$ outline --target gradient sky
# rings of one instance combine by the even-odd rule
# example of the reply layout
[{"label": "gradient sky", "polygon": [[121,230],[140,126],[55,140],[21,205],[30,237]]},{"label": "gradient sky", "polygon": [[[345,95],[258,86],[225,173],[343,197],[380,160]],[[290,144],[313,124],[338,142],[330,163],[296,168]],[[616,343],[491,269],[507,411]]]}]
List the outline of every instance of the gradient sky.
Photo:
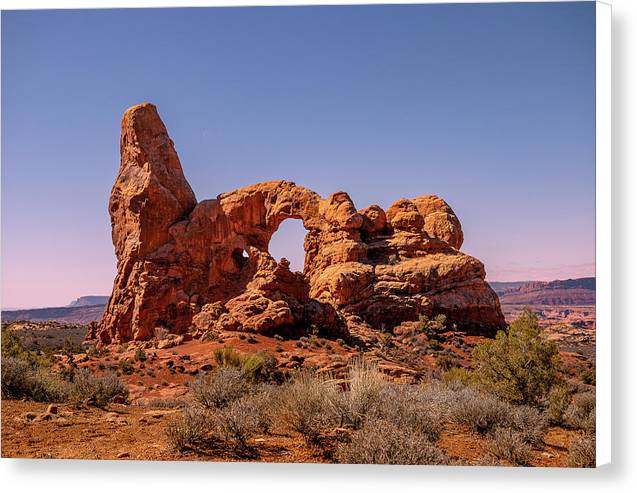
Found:
[{"label": "gradient sky", "polygon": [[[82,295],[110,293],[116,268],[106,203],[118,169],[120,117],[127,107],[146,100],[156,104],[174,141],[186,175],[199,200],[260,181],[285,178],[326,195],[341,189],[348,192],[359,209],[375,202],[385,208],[398,198],[434,193],[444,198],[460,217],[465,234],[464,251],[483,260],[490,280],[553,279],[594,275],[594,129],[595,11],[592,3],[324,7],[32,11],[2,12],[2,307],[61,306]],[[295,266],[302,262],[302,230],[297,220],[284,222],[271,244],[272,255],[289,257]]]}]

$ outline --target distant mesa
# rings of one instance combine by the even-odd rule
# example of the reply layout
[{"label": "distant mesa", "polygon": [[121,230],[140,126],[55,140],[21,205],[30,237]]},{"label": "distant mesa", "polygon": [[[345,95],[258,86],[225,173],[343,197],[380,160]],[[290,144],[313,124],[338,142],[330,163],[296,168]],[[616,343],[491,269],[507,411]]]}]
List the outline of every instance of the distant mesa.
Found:
[{"label": "distant mesa", "polygon": [[55,321],[59,322],[87,324],[101,319],[104,311],[105,305],[108,300],[108,296],[91,296],[83,296],[73,301],[65,307],[52,307],[21,309],[8,309],[2,310],[1,318],[3,322],[21,321],[42,322]]},{"label": "distant mesa", "polygon": [[[122,119],[120,168],[109,201],[113,241],[118,262],[114,287],[102,319],[89,335],[104,343],[151,339],[158,332],[203,334],[207,331],[232,330],[265,334],[288,333],[312,327],[324,334],[363,337],[391,329],[404,322],[416,322],[421,315],[444,314],[459,330],[491,336],[505,324],[497,295],[486,282],[483,263],[459,251],[464,240],[460,221],[446,201],[432,195],[397,200],[386,211],[375,204],[358,211],[348,194],[341,191],[324,198],[309,189],[288,181],[271,181],[252,185],[199,202],[184,175],[174,145],[154,105],[147,103],[128,108]],[[290,218],[301,219],[307,232],[304,243],[305,257],[303,273],[291,272],[285,258],[278,262],[269,254],[268,243],[283,221]]]},{"label": "distant mesa", "polygon": [[108,302],[109,296],[104,296],[93,295],[89,296],[83,296],[71,302],[67,307],[80,307],[96,305],[104,305]]},{"label": "distant mesa", "polygon": [[502,304],[554,305],[594,305],[596,300],[596,281],[594,277],[578,278],[580,279],[556,280],[548,282],[536,281],[490,283],[498,295]]}]

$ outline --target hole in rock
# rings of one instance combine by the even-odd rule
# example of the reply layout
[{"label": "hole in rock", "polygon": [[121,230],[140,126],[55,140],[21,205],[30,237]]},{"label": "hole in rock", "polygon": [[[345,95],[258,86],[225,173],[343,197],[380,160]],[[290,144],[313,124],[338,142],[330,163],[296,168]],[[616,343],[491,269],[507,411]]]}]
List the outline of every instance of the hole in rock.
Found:
[{"label": "hole in rock", "polygon": [[303,272],[305,253],[303,245],[305,236],[307,232],[304,227],[301,219],[286,219],[281,224],[278,229],[273,235],[270,241],[268,251],[278,263],[283,257],[290,261],[290,270],[293,272]]},{"label": "hole in rock", "polygon": [[233,249],[232,256],[233,260],[237,269],[240,270],[243,268],[249,259],[249,256],[245,250],[240,248]]}]

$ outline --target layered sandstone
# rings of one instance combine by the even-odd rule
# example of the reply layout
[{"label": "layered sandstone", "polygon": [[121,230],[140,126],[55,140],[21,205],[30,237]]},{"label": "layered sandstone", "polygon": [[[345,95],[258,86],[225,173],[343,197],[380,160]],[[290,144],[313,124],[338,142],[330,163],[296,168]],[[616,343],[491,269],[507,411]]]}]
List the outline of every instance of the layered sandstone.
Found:
[{"label": "layered sandstone", "polygon": [[[110,300],[96,334],[102,342],[148,340],[159,330],[175,333],[235,330],[266,334],[301,332],[311,326],[327,334],[347,334],[349,329],[389,330],[403,322],[417,320],[419,316],[443,313],[460,329],[489,335],[505,324],[497,297],[486,282],[483,263],[459,251],[464,239],[460,223],[450,206],[434,195],[398,200],[386,211],[375,204],[358,211],[346,192],[336,192],[325,199],[308,189],[286,181],[272,181],[249,186],[198,203],[183,173],[177,154],[154,105],[144,104],[127,109],[122,121],[121,164],[109,204],[118,270]],[[270,239],[284,220],[291,218],[301,219],[306,230],[304,273],[292,273],[285,258],[278,262],[267,252]]]}]

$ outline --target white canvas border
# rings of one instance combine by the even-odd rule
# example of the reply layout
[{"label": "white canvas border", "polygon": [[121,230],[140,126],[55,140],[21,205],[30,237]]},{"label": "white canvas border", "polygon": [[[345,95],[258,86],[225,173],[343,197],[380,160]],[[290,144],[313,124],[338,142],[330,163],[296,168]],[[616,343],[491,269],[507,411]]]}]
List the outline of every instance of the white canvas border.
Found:
[{"label": "white canvas border", "polygon": [[[597,466],[611,463],[611,161],[611,5],[596,1],[596,220],[596,267],[597,289],[596,316],[597,337],[596,342],[597,377]],[[328,0],[315,1],[299,0],[220,0],[189,0],[180,5],[174,0],[2,0],[1,5],[3,9],[50,8],[85,8],[215,6],[304,5],[403,3],[499,3],[503,0],[462,0],[457,2],[427,0],[352,0],[348,1]],[[516,482],[517,474],[525,474],[521,468],[515,471],[497,471],[503,486],[509,481],[511,486]],[[476,468],[470,473],[485,474],[489,468]],[[535,471],[541,474],[561,473],[565,471]],[[513,3],[521,1],[532,2],[548,0],[504,0]],[[171,468],[171,464],[157,464],[158,469]],[[44,468],[52,462],[43,460],[38,463]],[[65,467],[55,464],[55,471],[63,472]],[[23,473],[32,474],[34,470],[22,469]],[[115,467],[125,468],[127,464],[119,463]],[[474,485],[477,492],[484,483]],[[409,475],[405,474],[404,480],[409,482]],[[49,479],[45,475],[44,479],[46,485]],[[238,466],[229,464],[228,469]],[[97,468],[90,469],[94,475]],[[470,471],[464,471],[466,478]],[[559,1],[579,1],[575,0],[554,0]],[[191,467],[183,464],[178,465],[184,467]],[[52,467],[49,471],[53,476]]]},{"label": "white canvas border", "polygon": [[611,5],[597,1],[596,7],[596,198],[596,363],[596,466],[611,463],[611,318],[611,130],[611,20],[612,10]]}]

